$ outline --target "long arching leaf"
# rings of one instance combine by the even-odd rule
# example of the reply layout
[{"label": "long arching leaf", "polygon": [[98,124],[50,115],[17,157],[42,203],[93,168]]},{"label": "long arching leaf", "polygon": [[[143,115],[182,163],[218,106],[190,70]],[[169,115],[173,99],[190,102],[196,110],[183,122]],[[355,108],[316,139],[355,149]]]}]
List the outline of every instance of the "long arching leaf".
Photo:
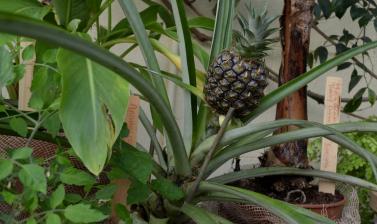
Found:
[{"label": "long arching leaf", "polygon": [[[182,0],[171,0],[172,9],[176,25],[177,32],[179,40],[179,52],[182,64],[182,81],[187,84],[192,86],[196,86],[196,76],[193,49],[191,37],[185,13],[184,4]],[[184,136],[184,140],[187,153],[190,154],[191,149],[192,145],[193,131],[196,125],[197,113],[197,100],[196,96],[188,92],[184,92],[183,95],[184,102],[183,105],[184,108],[183,113],[183,130],[182,135]]]},{"label": "long arching leaf", "polygon": [[261,167],[263,168],[258,168],[243,170],[236,172],[229,173],[216,177],[212,178],[207,181],[214,182],[224,184],[233,182],[238,180],[258,177],[280,175],[297,175],[318,177],[340,182],[346,183],[358,186],[363,187],[370,190],[377,191],[377,185],[369,182],[362,179],[347,175],[337,173],[318,170],[308,169],[301,169],[289,167]]},{"label": "long arching leaf", "polygon": [[[346,147],[351,151],[361,156],[368,161],[371,165],[376,175],[375,171],[377,162],[377,157],[373,154],[366,150],[356,144],[351,144],[352,141],[345,137],[336,133],[343,130],[337,130],[337,132],[327,129],[330,128],[322,125],[321,127],[317,126],[316,127],[304,128],[264,138],[250,144],[233,148],[227,148],[223,150],[216,154],[209,164],[208,169],[206,175],[208,175],[220,166],[226,161],[230,159],[238,156],[247,152],[283,143],[301,139],[305,139],[313,137],[323,136],[337,143]],[[375,123],[375,129],[377,126]]]},{"label": "long arching leaf", "polygon": [[315,224],[319,223],[326,224],[332,224],[336,223],[328,219],[323,216],[306,209],[297,206],[281,201],[271,198],[262,194],[235,187],[232,187],[214,183],[206,182],[202,182],[199,187],[199,191],[204,192],[219,192],[231,195],[249,202],[249,203],[254,204],[261,206],[265,208],[274,214],[278,216],[288,223],[293,224]]},{"label": "long arching leaf", "polygon": [[318,66],[305,73],[294,79],[282,85],[264,97],[258,107],[245,118],[245,121],[249,122],[275,104],[281,101],[285,97],[303,87],[313,80],[317,78],[333,68],[346,61],[360,54],[369,50],[377,47],[377,41],[373,41],[358,47],[352,48],[346,51],[339,54],[333,58]]},{"label": "long arching leaf", "polygon": [[[267,130],[271,130],[285,126],[292,125],[305,125],[312,126],[310,122],[302,120],[280,119],[281,120],[270,121],[266,122],[256,123],[242,127],[233,129],[226,132],[221,140],[219,144],[219,148],[240,140],[242,138],[250,135],[256,133]],[[350,122],[344,123],[334,124],[329,126],[343,132],[358,131],[377,131],[377,127],[375,122]],[[215,136],[211,136],[202,142],[195,150],[191,157],[191,160],[195,161],[202,155],[207,153],[211,145],[214,140]]]}]

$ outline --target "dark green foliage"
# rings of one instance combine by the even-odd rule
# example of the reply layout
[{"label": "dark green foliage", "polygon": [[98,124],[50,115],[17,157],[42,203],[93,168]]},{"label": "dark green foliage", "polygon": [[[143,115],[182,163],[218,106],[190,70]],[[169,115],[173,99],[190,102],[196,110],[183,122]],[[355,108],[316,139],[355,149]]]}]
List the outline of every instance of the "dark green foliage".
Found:
[{"label": "dark green foliage", "polygon": [[[367,162],[355,154],[351,152],[343,147],[339,149],[337,172],[339,173],[351,175],[357,177],[376,183],[376,179],[373,175],[373,171]],[[348,133],[347,136],[364,148],[376,155],[377,155],[377,134],[373,133]],[[358,189],[359,202],[360,208],[360,215],[363,223],[370,223],[373,219],[373,213],[369,206],[369,200],[368,191],[364,189]],[[320,160],[321,144],[321,139],[316,139],[309,144],[308,153],[310,159],[317,162]],[[370,120],[377,122],[376,117],[371,117]]]}]

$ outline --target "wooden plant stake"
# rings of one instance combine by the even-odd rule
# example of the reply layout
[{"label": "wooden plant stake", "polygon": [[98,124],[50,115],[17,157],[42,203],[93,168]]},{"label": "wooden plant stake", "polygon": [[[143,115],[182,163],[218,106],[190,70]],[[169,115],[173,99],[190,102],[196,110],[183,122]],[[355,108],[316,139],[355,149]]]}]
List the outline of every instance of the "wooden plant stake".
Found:
[{"label": "wooden plant stake", "polygon": [[[342,89],[342,79],[337,77],[327,77],[326,82],[325,102],[324,117],[324,124],[329,124],[338,123],[340,120],[340,100]],[[336,172],[337,163],[337,159],[338,145],[335,143],[325,138],[322,138],[321,166],[320,170],[332,172]],[[319,191],[321,192],[335,194],[335,183],[323,180],[319,181]]]},{"label": "wooden plant stake", "polygon": [[[137,135],[138,121],[140,102],[140,98],[137,96],[130,96],[128,105],[128,109],[125,121],[129,130],[128,136],[123,139],[126,142],[131,145],[135,146],[137,142]],[[119,179],[113,181],[117,186],[115,193],[112,200],[112,213],[111,218],[114,223],[118,223],[119,219],[116,214],[115,209],[117,204],[121,204],[127,207],[126,201],[127,195],[128,190],[131,183],[128,179]]]},{"label": "wooden plant stake", "polygon": [[[28,107],[28,103],[31,97],[31,93],[30,89],[33,77],[35,60],[35,56],[34,58],[28,61],[23,62],[24,64],[25,62],[25,71],[24,76],[19,82],[19,86],[18,109],[25,111],[31,111],[32,109]],[[24,47],[34,44],[33,42],[21,42],[21,46]],[[22,57],[21,56],[21,60],[22,62]]]}]

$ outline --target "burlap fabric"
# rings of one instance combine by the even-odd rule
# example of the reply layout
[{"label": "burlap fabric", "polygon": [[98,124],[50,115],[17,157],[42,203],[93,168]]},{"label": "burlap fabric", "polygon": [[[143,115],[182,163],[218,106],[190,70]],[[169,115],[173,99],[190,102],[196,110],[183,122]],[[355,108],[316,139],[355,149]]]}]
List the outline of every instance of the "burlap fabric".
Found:
[{"label": "burlap fabric", "polygon": [[[215,213],[226,218],[236,224],[288,224],[280,218],[270,212],[266,209],[262,207],[255,205],[248,205],[236,203],[227,202],[217,203],[214,202],[204,203],[204,207],[205,207]],[[360,224],[359,206],[359,202],[357,193],[356,189],[349,185],[339,184],[337,188],[348,200],[344,208],[342,213],[342,217],[335,221],[340,224]],[[326,214],[326,210],[323,210],[323,214]]]}]

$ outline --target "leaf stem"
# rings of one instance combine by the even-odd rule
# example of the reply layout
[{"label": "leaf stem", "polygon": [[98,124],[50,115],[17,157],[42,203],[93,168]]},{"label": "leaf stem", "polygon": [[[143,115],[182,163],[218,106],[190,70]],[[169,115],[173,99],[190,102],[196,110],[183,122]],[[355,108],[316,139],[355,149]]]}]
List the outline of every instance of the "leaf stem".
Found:
[{"label": "leaf stem", "polygon": [[208,153],[205,158],[204,162],[200,168],[199,174],[194,182],[192,189],[189,193],[187,197],[186,202],[191,202],[195,194],[198,189],[199,185],[205,174],[207,168],[211,159],[225,132],[227,126],[232,117],[235,110],[235,109],[231,107],[228,111],[222,124],[221,125],[219,130],[214,140]]},{"label": "leaf stem", "polygon": [[37,121],[28,115],[24,112],[18,109],[14,106],[1,98],[1,101],[13,110],[20,114],[30,121],[35,124],[37,123]]}]

